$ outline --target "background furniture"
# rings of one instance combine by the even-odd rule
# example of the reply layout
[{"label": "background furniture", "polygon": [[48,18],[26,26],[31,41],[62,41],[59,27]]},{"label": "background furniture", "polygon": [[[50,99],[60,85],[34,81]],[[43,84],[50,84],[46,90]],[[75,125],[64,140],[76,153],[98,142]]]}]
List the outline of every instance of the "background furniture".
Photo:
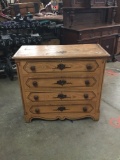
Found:
[{"label": "background furniture", "polygon": [[80,0],[72,0],[74,1],[67,0],[63,0],[63,18],[64,26],[62,30],[61,37],[61,43],[64,44],[73,44],[94,43],[99,43],[111,56],[111,60],[114,61],[116,52],[117,51],[118,37],[120,30],[120,25],[114,23],[115,9],[117,6],[117,1],[115,0],[90,0],[86,1]]},{"label": "background furniture", "polygon": [[40,5],[38,3],[34,3],[31,2],[27,3],[18,3],[12,4],[10,5],[11,11],[11,13],[12,17],[16,16],[19,12],[22,16],[26,15],[27,12],[30,12],[32,14],[39,13]]},{"label": "background furniture", "polygon": [[118,8],[117,6],[116,12],[115,21],[116,23],[120,23],[120,0],[117,0]]},{"label": "background furniture", "polygon": [[109,54],[98,45],[94,44],[88,45],[70,45],[42,46],[22,46],[14,56],[13,58],[15,59],[17,65],[21,91],[23,101],[24,109],[24,114],[26,122],[30,122],[34,118],[39,118],[47,120],[54,120],[58,119],[62,120],[67,119],[72,119],[70,120],[78,119],[86,117],[90,117],[95,120],[99,120],[100,106],[100,102],[102,85],[106,59],[109,57]]}]

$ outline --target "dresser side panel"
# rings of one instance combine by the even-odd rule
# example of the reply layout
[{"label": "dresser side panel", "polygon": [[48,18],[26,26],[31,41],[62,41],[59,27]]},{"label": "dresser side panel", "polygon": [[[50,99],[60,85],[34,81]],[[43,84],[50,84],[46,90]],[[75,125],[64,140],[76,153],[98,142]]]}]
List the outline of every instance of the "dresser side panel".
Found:
[{"label": "dresser side panel", "polygon": [[98,112],[99,114],[100,110],[100,106],[101,102],[100,104],[101,101],[102,89],[104,77],[105,68],[106,60],[105,59],[101,59],[101,69],[99,79],[98,92],[98,96],[96,108],[96,114]]},{"label": "dresser side panel", "polygon": [[25,96],[25,92],[23,82],[23,75],[21,71],[21,61],[15,60],[17,67],[17,71],[19,83],[21,94],[23,106],[24,111],[24,115],[27,115],[26,102]]}]

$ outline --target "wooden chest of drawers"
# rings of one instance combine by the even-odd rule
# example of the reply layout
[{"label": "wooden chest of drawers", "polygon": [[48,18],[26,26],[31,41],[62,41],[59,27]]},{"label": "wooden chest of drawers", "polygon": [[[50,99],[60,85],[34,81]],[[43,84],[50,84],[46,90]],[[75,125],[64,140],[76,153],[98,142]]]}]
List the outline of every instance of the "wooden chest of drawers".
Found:
[{"label": "wooden chest of drawers", "polygon": [[90,117],[95,120],[99,120],[101,91],[102,87],[104,72],[106,60],[109,55],[106,51],[96,44],[85,44],[81,45],[73,45],[37,46],[22,46],[14,56],[17,66],[21,90],[24,109],[24,114],[26,122],[30,122],[34,118],[38,118],[48,120],[52,120],[61,119],[59,120],[69,119],[73,120],[88,117]]}]

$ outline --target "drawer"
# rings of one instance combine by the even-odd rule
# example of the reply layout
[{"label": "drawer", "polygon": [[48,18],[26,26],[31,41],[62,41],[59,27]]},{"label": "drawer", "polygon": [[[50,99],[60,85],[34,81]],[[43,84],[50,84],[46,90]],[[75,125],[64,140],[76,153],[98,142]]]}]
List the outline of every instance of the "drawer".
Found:
[{"label": "drawer", "polygon": [[113,34],[118,34],[118,32],[119,28],[113,28]]},{"label": "drawer", "polygon": [[99,44],[99,38],[94,38],[96,39],[83,40],[77,42],[80,44]]},{"label": "drawer", "polygon": [[79,32],[79,34],[80,38],[78,39],[82,40],[86,40],[98,37],[101,37],[101,30],[91,30],[93,31],[90,30],[88,31]]},{"label": "drawer", "polygon": [[70,104],[72,105],[64,105],[60,106],[62,105],[58,106],[60,105],[50,106],[46,106],[34,105],[30,107],[29,111],[33,114],[45,114],[49,113],[47,114],[52,113],[62,113],[60,114],[65,113],[89,113],[93,111],[95,109],[91,106],[93,105],[88,104],[84,105],[80,104],[79,105],[75,104]]},{"label": "drawer", "polygon": [[103,29],[102,34],[102,36],[109,36],[113,34],[114,34],[113,29],[114,28],[106,28],[108,29]]},{"label": "drawer", "polygon": [[93,31],[84,31],[79,33],[80,37],[81,40],[93,38],[94,36]]},{"label": "drawer", "polygon": [[60,100],[69,101],[77,101],[84,100],[82,101],[87,100],[96,100],[96,94],[92,91],[85,91],[81,92],[77,91],[76,92],[66,91],[58,91],[54,92],[35,92],[31,93],[27,92],[25,93],[27,101],[30,102],[34,102],[49,101],[62,101]]},{"label": "drawer", "polygon": [[94,37],[101,37],[101,30],[95,30],[94,33]]},{"label": "drawer", "polygon": [[74,71],[75,72],[80,71],[87,72],[91,72],[95,71],[98,67],[98,62],[97,64],[96,60],[84,60],[80,61],[74,60],[75,61],[71,60],[72,61],[68,60],[69,61],[65,60],[61,60],[56,61],[48,61],[44,62],[40,61],[36,61],[32,62],[33,61],[26,62],[22,62],[22,71],[24,74],[29,73],[47,73],[52,72],[50,73],[66,72],[70,72]]},{"label": "drawer", "polygon": [[65,88],[63,89],[71,88],[75,88],[75,86],[78,90],[78,86],[80,89],[80,87],[84,87],[88,88],[96,86],[98,81],[98,77],[93,77],[89,75],[89,76],[78,78],[79,77],[73,78],[47,78],[49,79],[41,78],[24,78],[24,83],[25,89],[36,89],[34,90],[38,89],[53,88],[51,89],[56,88]]}]

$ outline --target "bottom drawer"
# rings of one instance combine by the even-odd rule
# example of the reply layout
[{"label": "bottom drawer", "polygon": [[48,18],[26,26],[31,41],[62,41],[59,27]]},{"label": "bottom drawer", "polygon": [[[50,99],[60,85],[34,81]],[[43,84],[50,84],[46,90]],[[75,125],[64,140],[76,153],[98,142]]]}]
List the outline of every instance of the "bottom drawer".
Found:
[{"label": "bottom drawer", "polygon": [[78,104],[80,105],[76,104],[71,105],[73,104],[69,105],[60,105],[62,106],[58,105],[46,106],[34,105],[30,107],[29,111],[33,114],[42,114],[57,113],[89,113],[93,111],[94,111],[94,107],[90,104],[82,105],[84,104]]}]

